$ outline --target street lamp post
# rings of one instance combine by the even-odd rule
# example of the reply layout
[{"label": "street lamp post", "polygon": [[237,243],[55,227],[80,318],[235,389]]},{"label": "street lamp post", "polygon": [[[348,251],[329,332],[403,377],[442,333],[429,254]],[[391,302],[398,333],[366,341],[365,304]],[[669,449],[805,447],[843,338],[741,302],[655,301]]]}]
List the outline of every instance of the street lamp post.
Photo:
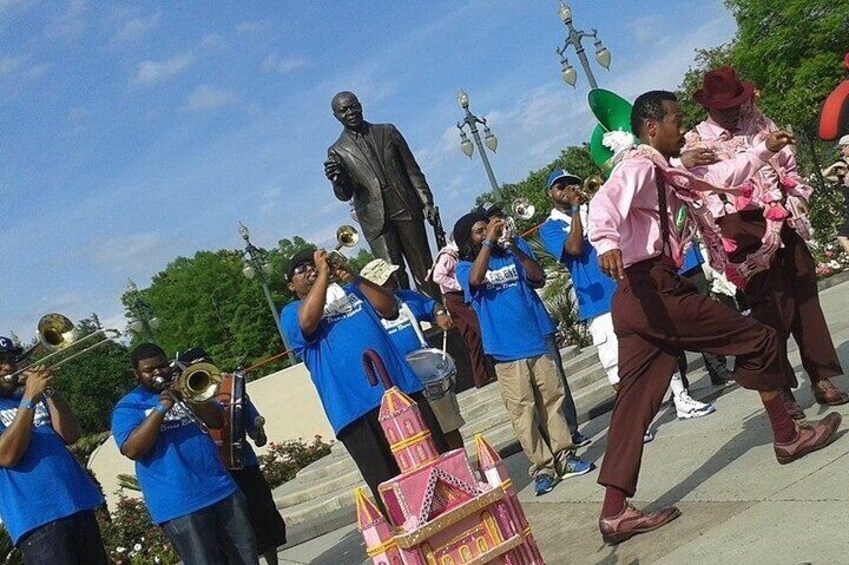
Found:
[{"label": "street lamp post", "polygon": [[287,340],[280,324],[278,312],[269,288],[266,277],[272,273],[273,269],[268,259],[268,252],[264,249],[254,246],[249,239],[250,234],[247,226],[240,222],[238,232],[245,242],[245,248],[242,253],[244,264],[242,272],[246,278],[252,279],[257,275],[277,329],[282,341],[284,348],[288,353],[288,358],[293,365],[297,363],[296,357],[289,347]]},{"label": "street lamp post", "polygon": [[[460,131],[460,149],[471,159],[474,152],[474,146],[467,136],[463,126],[468,126],[482,159],[496,202],[502,202],[501,192],[496,180],[487,155],[483,145],[495,154],[499,142],[487,124],[486,119],[477,117],[470,111],[468,94],[464,90],[459,90],[457,99],[458,103],[465,112],[465,116],[463,120],[457,123],[457,127]],[[481,140],[477,124],[483,125],[484,140]]]},{"label": "street lamp post", "polygon": [[589,81],[591,88],[599,88],[582,45],[582,40],[587,37],[593,38],[596,60],[603,68],[608,69],[611,61],[611,54],[603,45],[597,34],[597,30],[593,28],[591,33],[576,29],[573,24],[572,11],[568,5],[561,1],[558,11],[560,18],[569,31],[563,47],[555,49],[559,56],[562,68],[561,73],[563,80],[570,86],[574,87],[577,81],[577,73],[564,55],[570,46],[574,47],[576,53]]},{"label": "street lamp post", "polygon": [[130,322],[129,327],[134,333],[139,334],[143,333],[149,342],[155,342],[153,331],[159,327],[159,321],[157,317],[153,315],[153,311],[149,304],[141,298],[138,286],[132,279],[128,279],[128,283],[126,289],[126,293],[129,297],[129,308],[133,315],[134,319]]}]

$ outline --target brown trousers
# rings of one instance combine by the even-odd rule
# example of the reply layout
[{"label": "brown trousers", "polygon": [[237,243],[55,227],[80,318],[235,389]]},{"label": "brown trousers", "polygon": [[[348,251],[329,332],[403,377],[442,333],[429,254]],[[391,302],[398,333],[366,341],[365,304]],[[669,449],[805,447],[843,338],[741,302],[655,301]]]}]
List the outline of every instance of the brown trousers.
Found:
[{"label": "brown trousers", "polygon": [[[812,383],[838,375],[843,373],[818,297],[818,291],[814,260],[806,244],[791,227],[785,225],[781,234],[784,247],[777,252],[769,269],[753,276],[743,290],[751,308],[751,315],[755,319],[776,330],[779,340],[779,353],[786,368],[785,387],[794,388],[799,385],[792,365],[787,358],[787,343],[791,334],[799,347],[803,366]],[[760,211],[747,211],[723,217],[720,223],[723,236],[735,241],[737,248],[730,258],[735,262],[743,261],[745,256],[759,248],[765,229],[765,221]]]},{"label": "brown trousers", "polygon": [[495,371],[492,364],[485,354],[483,349],[481,333],[477,316],[473,309],[465,302],[463,292],[449,292],[443,294],[444,304],[451,315],[465,345],[470,361],[475,385],[478,389],[495,380]]},{"label": "brown trousers", "polygon": [[695,285],[677,275],[675,267],[667,258],[654,258],[627,267],[625,279],[620,280],[612,301],[612,312],[614,328],[619,341],[619,369],[620,381],[609,428],[607,449],[598,480],[601,485],[617,487],[632,497],[636,489],[643,449],[643,436],[658,411],[677,365],[677,353],[682,350],[737,356],[733,378],[745,388],[765,391],[778,390],[784,381],[784,369],[779,356],[776,331],[718,302],[699,294]]}]

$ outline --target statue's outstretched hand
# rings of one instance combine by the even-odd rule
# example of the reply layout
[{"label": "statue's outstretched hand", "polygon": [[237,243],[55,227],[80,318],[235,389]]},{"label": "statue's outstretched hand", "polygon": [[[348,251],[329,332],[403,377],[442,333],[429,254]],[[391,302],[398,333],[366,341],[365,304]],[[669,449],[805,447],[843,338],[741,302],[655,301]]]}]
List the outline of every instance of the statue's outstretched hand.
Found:
[{"label": "statue's outstretched hand", "polygon": [[324,163],[324,169],[325,175],[331,182],[337,182],[345,173],[341,163],[336,159],[332,157],[329,157]]}]

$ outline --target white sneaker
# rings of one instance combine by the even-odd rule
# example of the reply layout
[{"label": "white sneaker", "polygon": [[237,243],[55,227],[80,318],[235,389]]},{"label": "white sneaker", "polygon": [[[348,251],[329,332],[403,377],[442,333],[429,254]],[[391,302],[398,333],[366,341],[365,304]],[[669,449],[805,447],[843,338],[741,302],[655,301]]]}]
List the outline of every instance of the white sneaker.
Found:
[{"label": "white sneaker", "polygon": [[708,415],[716,411],[712,404],[700,402],[692,398],[686,390],[673,398],[676,409],[678,419],[692,419]]}]

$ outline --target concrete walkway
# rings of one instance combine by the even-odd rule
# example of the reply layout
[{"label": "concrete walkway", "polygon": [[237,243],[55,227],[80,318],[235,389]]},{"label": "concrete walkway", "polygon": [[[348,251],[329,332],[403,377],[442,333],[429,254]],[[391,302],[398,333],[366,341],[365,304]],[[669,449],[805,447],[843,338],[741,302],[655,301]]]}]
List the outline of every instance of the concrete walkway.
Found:
[{"label": "concrete walkway", "polygon": [[[603,490],[596,484],[597,472],[561,483],[554,491],[537,499],[524,472],[528,463],[521,453],[506,460],[547,564],[620,564],[624,565],[725,563],[785,565],[849,563],[849,535],[845,532],[849,501],[849,438],[843,437],[849,429],[849,404],[835,409],[844,416],[843,430],[834,445],[786,466],[778,466],[773,455],[769,425],[755,393],[735,387],[715,391],[705,378],[692,384],[694,397],[715,402],[717,413],[691,422],[676,421],[673,407],[665,406],[652,426],[658,438],[646,447],[635,505],[651,509],[674,503],[681,508],[683,516],[658,532],[638,536],[616,547],[604,547],[596,526]],[[353,526],[349,526],[280,552],[281,563],[343,565],[362,563],[366,559],[359,534]],[[820,296],[843,366],[849,370],[849,283],[843,282],[822,291]],[[603,458],[609,414],[587,423],[582,430],[595,440],[582,455],[599,464]],[[817,419],[827,412],[814,403],[807,382],[796,393],[809,418]],[[791,339],[791,359],[799,375],[804,375],[797,351]],[[840,376],[836,381],[843,389],[849,388],[849,379]]]}]

